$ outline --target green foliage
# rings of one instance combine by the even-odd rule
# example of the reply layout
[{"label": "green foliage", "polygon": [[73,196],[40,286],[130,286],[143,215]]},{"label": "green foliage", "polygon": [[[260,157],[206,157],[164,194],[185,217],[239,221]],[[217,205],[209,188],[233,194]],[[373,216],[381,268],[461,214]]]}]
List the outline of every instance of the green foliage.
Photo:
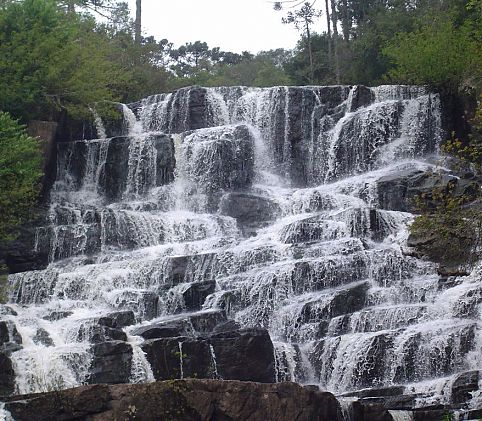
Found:
[{"label": "green foliage", "polygon": [[[457,195],[455,191],[455,185],[450,183],[444,188],[434,188],[430,193],[422,195],[416,199],[416,203],[421,215],[416,218],[410,229],[412,236],[419,241],[421,251],[434,261],[448,263],[454,266],[462,266],[469,267],[482,257],[482,214],[480,204],[482,197],[479,177],[479,184],[474,180],[476,194],[470,195]],[[472,123],[473,134],[467,143],[454,139],[447,141],[442,150],[446,155],[458,158],[462,164],[470,164],[480,176],[482,161],[482,149],[481,134],[482,130],[481,103],[479,102],[477,111]]]},{"label": "green foliage", "polygon": [[32,211],[37,198],[40,177],[42,177],[40,144],[38,140],[27,135],[24,125],[20,125],[6,113],[0,111],[0,149],[2,153],[0,157],[0,242],[11,240],[15,237],[18,226],[32,216]]},{"label": "green foliage", "polygon": [[449,13],[430,17],[418,28],[414,32],[400,33],[390,40],[382,52],[391,60],[395,67],[388,72],[390,80],[400,82],[416,84],[426,84],[437,87],[444,87],[455,92],[458,88],[470,75],[475,74],[481,65],[481,54],[480,43],[474,39],[470,25],[457,26]]},{"label": "green foliage", "polygon": [[8,295],[7,291],[8,283],[8,268],[4,265],[0,265],[0,304],[5,304],[8,300]]},{"label": "green foliage", "polygon": [[473,118],[469,122],[471,126],[471,132],[468,136],[468,140],[465,142],[455,137],[455,133],[452,133],[452,138],[444,143],[441,150],[447,155],[455,157],[459,160],[461,165],[469,165],[477,175],[482,175],[482,95],[481,95]]},{"label": "green foliage", "polygon": [[32,118],[43,119],[54,119],[57,112],[65,110],[75,117],[83,117],[90,115],[88,105],[102,99],[116,99],[115,84],[121,84],[126,78],[120,66],[108,59],[111,51],[101,34],[95,31],[95,21],[91,18],[63,12],[53,0],[25,0],[21,2],[8,2],[0,8],[0,109],[7,110],[17,117],[21,117],[26,121]]}]

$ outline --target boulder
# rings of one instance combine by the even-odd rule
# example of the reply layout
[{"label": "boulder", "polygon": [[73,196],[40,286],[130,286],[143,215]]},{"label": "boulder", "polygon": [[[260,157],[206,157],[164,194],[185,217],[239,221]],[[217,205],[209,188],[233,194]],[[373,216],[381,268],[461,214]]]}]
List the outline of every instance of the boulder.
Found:
[{"label": "boulder", "polygon": [[111,341],[92,345],[91,351],[93,355],[88,382],[89,384],[102,383],[114,384],[123,383],[128,383],[131,375],[132,359],[132,346],[122,341]]},{"label": "boulder", "polygon": [[[150,363],[156,379],[161,380],[193,376],[200,378],[213,378],[218,377],[228,380],[245,380],[269,383],[275,381],[274,352],[272,343],[267,331],[263,329],[242,329],[244,330],[229,331],[202,337],[185,337],[150,339],[142,344],[142,348],[147,358]],[[160,334],[165,332],[156,331]]]},{"label": "boulder", "polygon": [[0,396],[6,396],[10,395],[14,392],[15,388],[15,374],[12,362],[9,356],[5,352],[0,352]]},{"label": "boulder", "polygon": [[53,311],[43,318],[46,320],[51,321],[55,321],[63,319],[68,317],[74,313],[71,311]]},{"label": "boulder", "polygon": [[275,382],[275,374],[274,351],[270,336],[266,330],[262,329],[242,329],[242,330],[226,332],[212,335],[208,340],[212,346],[217,364],[217,370],[220,377],[225,379],[253,381],[265,383]]},{"label": "boulder", "polygon": [[437,199],[432,198],[435,191],[452,195],[456,198],[460,198],[464,197],[466,202],[477,198],[479,190],[478,184],[473,180],[467,179],[463,179],[447,173],[437,173],[415,169],[407,169],[380,178],[377,182],[378,202],[381,209],[393,210],[407,212],[417,212],[419,204],[416,199],[423,195],[424,206],[432,209],[437,206]]},{"label": "boulder", "polygon": [[374,92],[369,88],[365,86],[361,85],[357,85],[352,88],[351,97],[351,101],[348,106],[346,112],[353,112],[362,107],[365,107],[372,103],[375,99]]},{"label": "boulder", "polygon": [[279,204],[268,198],[254,193],[232,192],[222,196],[219,206],[219,213],[228,216],[235,218],[240,226],[246,230],[261,226],[267,222],[273,220],[280,211]]},{"label": "boulder", "polygon": [[51,347],[54,346],[54,343],[48,332],[44,329],[42,328],[38,328],[35,336],[32,338],[34,343],[43,345],[47,347]]},{"label": "boulder", "polygon": [[129,310],[123,311],[118,311],[110,313],[105,316],[99,318],[98,324],[102,326],[106,326],[112,328],[122,328],[131,325],[135,323],[135,317],[133,311]]},{"label": "boulder", "polygon": [[11,315],[16,316],[17,314],[11,307],[6,305],[0,304],[0,316],[9,315]]},{"label": "boulder", "polygon": [[0,349],[6,344],[10,342],[16,343],[18,344],[22,344],[22,339],[16,328],[15,324],[12,321],[0,320]]},{"label": "boulder", "polygon": [[465,372],[458,375],[456,377],[452,384],[451,400],[454,405],[458,405],[465,402],[470,400],[472,397],[472,392],[479,390],[479,379],[480,373],[477,371],[468,371],[470,372]]},{"label": "boulder", "polygon": [[212,281],[196,282],[192,283],[184,290],[182,294],[183,296],[185,309],[189,311],[193,311],[200,310],[206,298],[215,291],[216,286],[216,282],[214,280]]},{"label": "boulder", "polygon": [[190,132],[183,135],[183,171],[188,179],[195,187],[198,192],[210,195],[226,190],[244,189],[250,186],[254,177],[254,139],[248,126],[241,124],[236,125],[224,126]]},{"label": "boulder", "polygon": [[152,339],[167,338],[178,337],[182,336],[186,334],[185,327],[184,323],[180,320],[176,321],[149,325],[135,328],[130,333],[135,336],[140,336],[147,340]]},{"label": "boulder", "polygon": [[72,389],[32,395],[18,396],[7,398],[6,408],[17,421],[37,420],[42,421],[52,420],[73,421],[80,420],[101,421],[138,419],[143,420],[197,421],[233,421],[238,420],[261,421],[271,420],[282,421],[344,421],[338,402],[332,394],[320,391],[313,387],[305,387],[292,383],[267,384],[233,381],[201,380],[192,379],[144,384],[102,385],[85,386]]},{"label": "boulder", "polygon": [[209,342],[203,338],[194,338],[181,337],[177,338],[164,338],[146,341],[141,345],[151,366],[155,379],[160,380],[191,378],[216,378],[216,368],[211,353]]}]

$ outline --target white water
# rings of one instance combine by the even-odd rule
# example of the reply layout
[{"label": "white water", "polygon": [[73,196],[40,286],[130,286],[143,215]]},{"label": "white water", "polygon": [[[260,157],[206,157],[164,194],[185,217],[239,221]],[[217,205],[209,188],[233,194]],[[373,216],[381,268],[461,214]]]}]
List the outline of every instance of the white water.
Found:
[{"label": "white water", "polygon": [[[320,87],[297,89],[281,87],[267,89],[225,88],[207,90],[206,122],[212,127],[174,136],[176,165],[174,182],[157,186],[157,131],[182,132],[190,122],[188,89],[143,100],[137,117],[127,105],[123,109],[130,139],[126,169],[126,184],[119,199],[107,204],[100,183],[111,141],[87,142],[87,170],[78,187],[73,180],[74,148],[68,150],[59,163],[60,172],[52,198],[51,227],[46,228],[51,264],[47,270],[10,275],[11,303],[17,303],[18,317],[9,316],[22,336],[24,349],[12,355],[17,375],[17,391],[23,393],[75,386],[85,382],[92,356],[88,339],[79,338],[79,331],[102,315],[114,310],[133,309],[138,324],[148,319],[147,296],[157,294],[160,304],[155,317],[168,317],[184,305],[182,294],[191,282],[216,279],[216,291],[204,301],[203,310],[226,309],[227,315],[245,327],[266,327],[274,340],[278,380],[314,381],[336,393],[369,387],[382,387],[400,384],[425,392],[419,406],[434,399],[444,402],[440,387],[428,386],[427,381],[440,386],[458,372],[481,368],[481,327],[477,296],[480,292],[480,270],[450,286],[440,286],[434,265],[403,254],[408,225],[414,216],[401,212],[378,210],[377,179],[404,170],[430,168],[423,158],[436,152],[441,138],[439,98],[413,87],[374,87],[375,102],[352,112],[353,89],[340,87],[335,100]],[[234,220],[212,209],[212,199],[240,180],[225,171],[225,151],[254,168],[253,191],[277,203],[279,210],[276,220],[257,228],[255,237],[245,238]],[[143,339],[127,335],[133,350],[131,382],[153,381],[153,373],[139,345]],[[171,271],[173,256],[195,255],[180,285],[171,285]],[[50,347],[32,341],[39,327],[47,331],[54,343]],[[290,139],[298,132],[302,134],[297,146],[309,156],[298,162]],[[54,321],[44,320],[52,311],[71,310],[69,317]],[[249,142],[240,142],[237,123],[248,124]],[[179,341],[179,370],[184,377],[182,345]],[[298,117],[289,115],[298,100],[301,105]],[[214,375],[218,377],[216,357],[211,348]],[[252,162],[245,150],[251,141],[253,152]],[[302,176],[306,186],[296,188]],[[327,107],[331,113],[320,114]]]}]

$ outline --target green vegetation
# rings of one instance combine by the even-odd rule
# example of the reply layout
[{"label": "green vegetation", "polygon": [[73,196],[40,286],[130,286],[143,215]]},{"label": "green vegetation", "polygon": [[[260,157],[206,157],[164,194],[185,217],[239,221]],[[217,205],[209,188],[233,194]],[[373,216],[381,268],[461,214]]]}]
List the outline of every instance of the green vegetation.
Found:
[{"label": "green vegetation", "polygon": [[32,215],[32,210],[36,202],[41,174],[41,161],[40,144],[38,140],[28,136],[24,127],[4,112],[0,112],[0,149],[2,153],[0,157],[0,241],[5,241],[14,238],[18,227],[21,223],[29,219]]},{"label": "green vegetation", "polygon": [[471,174],[471,181],[474,187],[471,194],[457,194],[454,184],[449,184],[444,188],[436,188],[429,194],[418,198],[418,206],[421,213],[410,227],[412,237],[416,239],[418,243],[417,248],[432,260],[444,264],[450,271],[459,272],[469,269],[476,262],[482,258],[482,196],[481,192],[482,162],[482,102],[479,102],[476,114],[472,121],[472,132],[467,143],[455,138],[447,142],[443,148],[443,152],[457,163],[452,166],[461,173],[465,172]]}]

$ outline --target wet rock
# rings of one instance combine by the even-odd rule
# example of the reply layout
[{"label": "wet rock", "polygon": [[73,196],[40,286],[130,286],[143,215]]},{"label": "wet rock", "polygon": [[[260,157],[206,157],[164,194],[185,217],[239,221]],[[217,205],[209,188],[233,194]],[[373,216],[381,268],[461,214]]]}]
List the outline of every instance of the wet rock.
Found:
[{"label": "wet rock", "polygon": [[36,333],[34,337],[32,338],[34,343],[43,345],[47,347],[51,347],[54,346],[54,343],[48,332],[44,329],[42,328],[38,328]]},{"label": "wet rock", "polygon": [[130,344],[120,341],[112,341],[92,345],[91,351],[93,355],[88,383],[92,384],[97,383],[106,383],[111,384],[128,383],[130,378],[132,363],[132,348]]},{"label": "wet rock", "polygon": [[15,388],[15,374],[12,362],[10,358],[6,353],[0,352],[0,396],[6,396],[10,395],[14,392]]},{"label": "wet rock", "polygon": [[343,421],[338,403],[333,395],[309,387],[305,388],[292,383],[266,384],[232,381],[200,380],[181,380],[146,384],[104,385],[86,386],[74,389],[8,398],[6,408],[17,421],[38,420],[53,420],[74,421],[84,419],[94,421],[122,420],[127,419],[185,421],[218,421],[239,420],[262,421],[270,420],[283,421]]},{"label": "wet rock", "polygon": [[257,227],[262,226],[267,222],[273,220],[280,211],[279,205],[272,200],[266,197],[252,193],[235,193],[226,193],[221,199],[219,207],[220,214],[235,218],[240,226],[247,230]]},{"label": "wet rock", "polygon": [[275,382],[274,348],[269,335],[267,331],[263,329],[243,329],[245,330],[227,332],[216,334],[210,337],[209,340],[213,347],[217,364],[218,373],[221,378],[226,379],[253,381],[265,383]]},{"label": "wet rock", "polygon": [[0,304],[0,316],[9,315],[11,315],[16,316],[17,314],[12,308],[6,305]]},{"label": "wet rock", "polygon": [[18,344],[22,344],[22,340],[21,336],[18,332],[14,322],[10,321],[0,321],[0,348],[9,342]]},{"label": "wet rock", "polygon": [[198,191],[210,195],[218,193],[223,190],[243,189],[249,187],[254,177],[254,139],[247,125],[239,124],[235,126],[225,126],[209,129],[205,129],[185,134],[183,140],[183,158],[185,162],[186,177],[195,185]]},{"label": "wet rock", "polygon": [[370,104],[375,100],[375,96],[372,90],[371,90],[365,86],[361,85],[357,85],[352,88],[352,96],[350,106],[347,110],[347,112],[353,112],[362,107],[368,106]]},{"label": "wet rock", "polygon": [[131,334],[135,336],[140,336],[147,340],[152,339],[167,338],[178,337],[182,336],[186,334],[184,322],[180,321],[174,321],[172,322],[162,323],[151,325],[143,326],[136,328],[131,331]]},{"label": "wet rock", "polygon": [[[126,189],[127,183],[130,146],[133,141],[131,137],[125,136],[112,138],[109,142],[103,175],[101,178],[101,187],[109,201],[114,201],[121,198]],[[172,181],[174,176],[175,160],[173,139],[168,136],[163,134],[150,134],[146,140],[144,149],[138,151],[147,163],[147,156],[149,153],[150,144],[156,151],[156,176],[155,185],[160,186],[166,184]],[[143,167],[139,168],[140,173],[137,175],[139,182],[138,186],[141,190],[139,194],[145,193],[150,183],[148,169]]]},{"label": "wet rock", "polygon": [[200,310],[207,296],[208,296],[214,292],[216,287],[216,281],[206,281],[204,282],[198,282],[192,283],[184,290],[182,294],[184,301],[185,308],[189,311],[193,311]]},{"label": "wet rock", "polygon": [[165,269],[165,276],[167,280],[165,288],[169,288],[178,284],[192,282],[201,280],[209,280],[214,279],[213,267],[217,254],[215,253],[202,253],[198,254],[192,255],[173,256],[168,258],[168,262]]},{"label": "wet rock", "polygon": [[214,331],[217,326],[227,321],[226,315],[224,311],[205,311],[187,315],[182,315],[173,317],[168,320],[148,325],[141,326],[133,329],[130,333],[135,336],[141,336],[145,339],[150,339],[187,336],[195,336],[208,334]]},{"label": "wet rock", "polygon": [[409,169],[386,176],[380,178],[377,182],[377,187],[379,207],[383,209],[410,212],[418,212],[417,198],[423,196],[424,205],[432,209],[436,207],[438,201],[433,196],[436,191],[440,193],[453,195],[453,197],[458,198],[464,197],[466,202],[478,198],[479,187],[476,181],[464,179],[445,173],[440,174],[427,171],[427,172],[416,169]]},{"label": "wet rock", "polygon": [[233,320],[228,320],[226,321],[221,323],[214,327],[213,332],[212,330],[213,334],[221,333],[225,333],[235,331],[241,329],[241,328],[240,324]]},{"label": "wet rock", "polygon": [[120,329],[116,329],[105,326],[93,325],[95,326],[82,326],[79,330],[77,339],[80,341],[88,341],[94,343],[98,343],[112,341],[127,341],[127,336],[125,332]]},{"label": "wet rock", "polygon": [[219,324],[224,322],[227,320],[226,313],[220,309],[215,311],[205,311],[196,313],[189,316],[189,323],[197,334],[208,334],[212,332]]},{"label": "wet rock", "polygon": [[44,319],[50,321],[57,321],[68,317],[74,313],[71,311],[54,311],[50,313],[48,314],[50,315],[45,316]]},{"label": "wet rock", "polygon": [[162,380],[188,378],[215,378],[215,368],[208,341],[202,338],[191,338],[181,337],[179,338],[165,338],[146,341],[142,346],[148,360],[150,362],[153,373],[156,380]]},{"label": "wet rock", "polygon": [[451,399],[452,403],[457,405],[466,402],[472,398],[472,392],[477,391],[478,389],[479,375],[479,371],[471,371],[463,373],[456,376],[456,378],[452,384],[452,388]]},{"label": "wet rock", "polygon": [[135,317],[133,311],[129,310],[119,311],[110,313],[98,319],[98,324],[104,326],[112,328],[122,328],[131,325],[135,323]]},{"label": "wet rock", "polygon": [[247,329],[220,333],[209,336],[195,338],[183,337],[154,339],[148,340],[141,344],[157,380],[194,376],[200,378],[212,378],[216,376],[228,380],[245,380],[261,382],[274,382],[275,377],[273,345],[267,331],[260,329]]}]

